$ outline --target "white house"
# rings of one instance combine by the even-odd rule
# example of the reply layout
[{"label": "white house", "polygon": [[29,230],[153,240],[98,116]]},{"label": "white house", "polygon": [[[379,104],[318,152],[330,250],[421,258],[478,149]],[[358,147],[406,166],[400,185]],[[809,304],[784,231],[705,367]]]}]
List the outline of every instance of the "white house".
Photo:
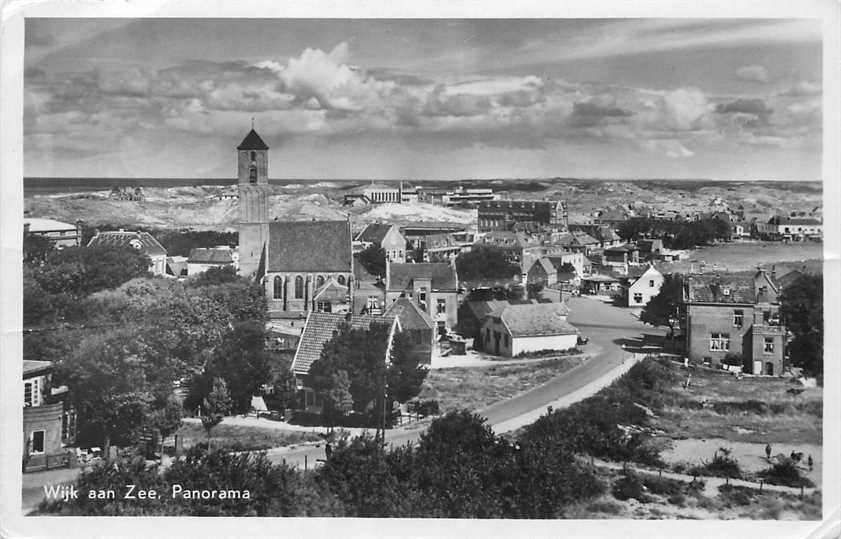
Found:
[{"label": "white house", "polygon": [[663,283],[664,279],[663,275],[657,270],[652,265],[629,286],[628,291],[628,305],[631,307],[641,307],[646,305],[652,298],[658,294]]},{"label": "white house", "polygon": [[167,255],[167,251],[152,235],[147,232],[137,231],[126,231],[121,229],[118,231],[109,231],[99,232],[92,237],[87,246],[89,247],[110,246],[120,246],[133,248],[149,257],[150,261],[149,272],[160,277],[166,275]]},{"label": "white house", "polygon": [[25,231],[27,233],[40,235],[52,240],[57,248],[78,246],[81,239],[81,226],[77,223],[76,225],[62,222],[56,220],[41,218],[29,218],[27,217],[23,219]]},{"label": "white house", "polygon": [[480,337],[483,341],[482,349],[491,354],[512,357],[525,353],[546,350],[567,350],[576,347],[579,331],[566,320],[570,310],[565,303],[539,303],[537,304],[510,304],[490,313],[483,319]]}]

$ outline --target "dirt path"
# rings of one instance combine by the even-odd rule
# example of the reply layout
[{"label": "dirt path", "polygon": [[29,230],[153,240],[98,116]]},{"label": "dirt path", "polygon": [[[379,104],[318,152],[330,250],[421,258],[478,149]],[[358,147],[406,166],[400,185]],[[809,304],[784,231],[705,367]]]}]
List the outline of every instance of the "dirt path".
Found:
[{"label": "dirt path", "polygon": [[[789,487],[755,482],[737,479],[730,479],[729,482],[726,478],[706,476],[698,476],[697,479],[705,481],[704,494],[711,497],[718,494],[718,488],[726,484],[750,488],[765,491],[779,492],[796,495],[802,493],[800,488]],[[628,464],[627,469],[640,473],[655,475],[686,482],[691,482],[697,478],[691,475],[649,469],[633,464]],[[593,459],[594,465],[615,470],[624,470],[623,464],[597,459]],[[805,496],[820,490],[816,487],[811,488],[804,488],[802,491]]]}]

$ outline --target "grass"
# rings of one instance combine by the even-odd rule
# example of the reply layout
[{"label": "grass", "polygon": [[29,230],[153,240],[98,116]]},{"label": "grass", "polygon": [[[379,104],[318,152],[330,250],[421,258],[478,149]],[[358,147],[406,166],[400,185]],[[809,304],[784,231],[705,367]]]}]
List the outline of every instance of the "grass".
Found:
[{"label": "grass", "polygon": [[438,393],[441,413],[459,409],[476,410],[514,396],[524,391],[542,384],[582,363],[582,358],[562,358],[545,361],[474,368],[459,368],[430,370],[426,380]]},{"label": "grass", "polygon": [[784,378],[759,378],[747,377],[737,380],[734,375],[701,369],[692,369],[692,386],[687,391],[681,386],[687,372],[682,367],[672,364],[671,368],[680,373],[680,382],[668,389],[670,398],[657,421],[659,427],[674,436],[682,438],[721,438],[733,441],[752,443],[765,443],[768,439],[783,444],[822,444],[822,388],[809,388],[796,397],[786,392],[797,385]]},{"label": "grass", "polygon": [[[229,425],[219,424],[211,430],[212,443],[213,447],[228,447],[233,450],[260,450],[322,440],[321,436],[315,433],[295,431],[288,431],[237,425]],[[203,427],[199,424],[184,424],[176,433],[183,438],[183,445],[185,449],[200,443],[207,443],[208,437]]]}]

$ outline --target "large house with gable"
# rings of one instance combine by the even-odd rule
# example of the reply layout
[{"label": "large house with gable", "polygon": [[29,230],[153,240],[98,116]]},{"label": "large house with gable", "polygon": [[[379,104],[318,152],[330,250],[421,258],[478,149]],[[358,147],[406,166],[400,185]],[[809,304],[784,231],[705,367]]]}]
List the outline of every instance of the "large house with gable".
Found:
[{"label": "large house with gable", "polygon": [[454,266],[448,263],[418,263],[394,264],[388,263],[385,289],[387,306],[402,297],[407,298],[419,306],[421,310],[431,317],[439,331],[448,331],[455,327],[457,322],[458,298],[458,280]]},{"label": "large house with gable", "polygon": [[150,233],[141,231],[126,231],[121,229],[117,231],[107,231],[97,232],[88,242],[87,247],[98,247],[102,246],[117,247],[129,247],[149,257],[150,262],[149,273],[160,276],[166,275],[167,251]]},{"label": "large house with gable", "polygon": [[752,276],[714,275],[692,275],[686,279],[684,287],[684,301],[686,308],[686,319],[685,323],[687,350],[690,362],[712,366],[720,366],[728,354],[743,358],[743,372],[759,375],[782,375],[784,351],[786,343],[786,332],[780,321],[778,296],[780,289],[774,278],[763,270],[759,270]]}]

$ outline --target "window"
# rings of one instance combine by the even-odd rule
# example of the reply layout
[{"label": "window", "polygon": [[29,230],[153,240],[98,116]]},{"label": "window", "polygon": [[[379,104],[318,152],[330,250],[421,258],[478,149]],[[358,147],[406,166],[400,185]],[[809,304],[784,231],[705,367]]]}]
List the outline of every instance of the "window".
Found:
[{"label": "window", "polygon": [[344,286],[346,283],[346,279],[344,275],[339,275],[337,280],[338,284],[339,284]]},{"label": "window", "polygon": [[295,281],[294,296],[297,300],[303,298],[304,290],[304,282],[302,276],[298,275],[300,276],[296,276]]},{"label": "window", "polygon": [[249,182],[253,184],[253,183],[257,183],[257,168],[253,166],[249,168]]},{"label": "window", "polygon": [[319,312],[330,313],[332,310],[332,306],[330,302],[322,301],[320,301],[316,303],[316,310]]},{"label": "window", "polygon": [[744,315],[744,311],[742,310],[734,310],[733,315],[733,325],[740,328],[743,326]]},{"label": "window", "polygon": [[325,280],[324,276],[323,275],[319,275],[317,278],[316,285],[317,288],[321,287],[324,284]]},{"label": "window", "polygon": [[256,160],[256,153],[255,151],[251,151],[250,154],[250,160],[253,162],[257,161]]},{"label": "window", "polygon": [[378,300],[377,296],[369,296],[367,299],[367,303],[366,305],[368,310],[374,309],[378,308]]},{"label": "window", "polygon": [[651,288],[655,287],[655,281],[653,280],[649,280],[649,287]]},{"label": "window", "polygon": [[31,434],[31,449],[30,454],[44,454],[44,441],[45,431],[40,430],[38,431],[33,431]]},{"label": "window", "polygon": [[640,293],[634,293],[633,300],[635,301],[633,302],[638,304],[643,302],[643,295]]},{"label": "window", "polygon": [[273,299],[282,299],[283,293],[283,279],[279,276],[275,276],[273,282]]},{"label": "window", "polygon": [[725,351],[729,350],[729,334],[725,333],[711,333],[710,340],[710,351]]},{"label": "window", "polygon": [[506,348],[509,347],[509,336],[510,335],[506,334],[504,336],[504,345]]},{"label": "window", "polygon": [[765,337],[764,340],[764,353],[767,354],[773,354],[774,352],[774,338],[772,337]]},{"label": "window", "polygon": [[36,378],[24,384],[24,407],[37,406],[41,404],[40,400],[39,380],[40,379]]},{"label": "window", "polygon": [[28,407],[32,406],[32,398],[33,390],[32,383],[26,382],[24,385],[24,407]]},{"label": "window", "polygon": [[437,302],[437,314],[446,314],[446,300],[444,299],[438,299]]}]

